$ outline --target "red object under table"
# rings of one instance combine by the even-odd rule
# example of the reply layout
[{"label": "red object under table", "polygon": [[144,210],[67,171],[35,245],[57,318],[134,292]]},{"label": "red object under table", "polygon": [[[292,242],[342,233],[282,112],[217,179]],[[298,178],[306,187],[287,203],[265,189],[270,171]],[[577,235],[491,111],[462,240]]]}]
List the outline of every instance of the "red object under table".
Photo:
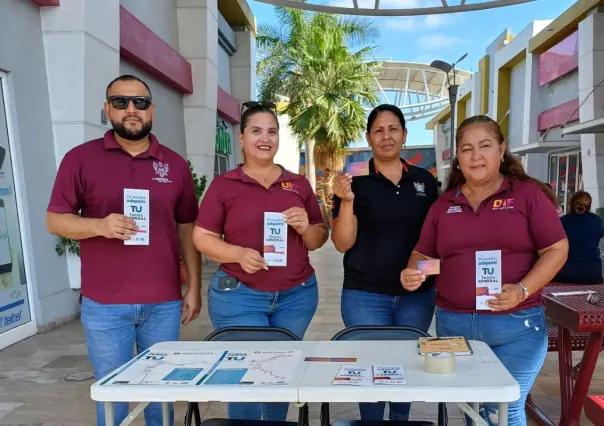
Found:
[{"label": "red object under table", "polygon": [[604,426],[604,396],[590,396],[586,399],[584,408],[586,417],[596,426]]},{"label": "red object under table", "polygon": [[[561,390],[561,413],[560,426],[578,426],[580,422],[580,417],[601,348],[604,332],[604,285],[550,285],[545,287],[543,293],[543,300],[545,304],[546,316],[555,322],[558,326],[557,345],[559,356],[559,374]],[[572,364],[572,356],[571,333],[590,333],[578,371]],[[554,425],[536,406],[533,401],[528,399],[526,408],[530,417],[541,426]],[[582,291],[592,290],[601,298],[597,305],[592,304],[587,301],[587,294],[555,296],[551,293],[561,292]]]}]

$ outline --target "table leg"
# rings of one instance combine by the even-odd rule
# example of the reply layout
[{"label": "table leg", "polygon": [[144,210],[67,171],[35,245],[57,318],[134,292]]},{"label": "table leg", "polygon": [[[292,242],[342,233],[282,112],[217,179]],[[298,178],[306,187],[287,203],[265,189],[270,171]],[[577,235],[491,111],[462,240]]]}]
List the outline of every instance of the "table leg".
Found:
[{"label": "table leg", "polygon": [[582,358],[581,365],[579,370],[574,388],[569,396],[569,402],[566,410],[563,409],[561,417],[560,426],[579,426],[581,413],[589,388],[598,358],[600,352],[600,348],[604,334],[602,331],[597,333],[591,333]]},{"label": "table leg", "polygon": [[529,393],[526,403],[525,407],[528,417],[540,426],[555,426],[536,405],[532,399]]},{"label": "table leg", "polygon": [[573,380],[572,375],[572,351],[570,330],[558,324],[558,342],[559,370],[559,374],[561,398],[561,410],[562,416],[567,412],[572,393]]},{"label": "table leg", "polygon": [[162,410],[163,426],[170,426],[170,418],[169,403],[165,402],[162,402]]},{"label": "table leg", "polygon": [[499,426],[508,426],[508,404],[506,403],[500,403],[498,412],[499,418]]},{"label": "table leg", "polygon": [[112,402],[105,402],[104,404],[105,418],[105,426],[115,426],[114,421],[114,403]]}]

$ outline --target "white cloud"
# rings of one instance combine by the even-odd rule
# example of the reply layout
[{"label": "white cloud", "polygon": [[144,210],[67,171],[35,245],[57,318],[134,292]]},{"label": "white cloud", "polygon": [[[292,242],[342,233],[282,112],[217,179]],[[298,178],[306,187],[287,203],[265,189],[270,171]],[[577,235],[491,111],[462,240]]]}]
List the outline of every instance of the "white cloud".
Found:
[{"label": "white cloud", "polygon": [[446,18],[440,15],[430,15],[423,17],[408,17],[388,18],[383,24],[385,29],[394,31],[409,32],[419,32],[427,30],[433,30],[447,25],[449,22]]},{"label": "white cloud", "polygon": [[462,38],[454,36],[441,33],[434,33],[432,34],[424,35],[420,35],[417,39],[417,48],[421,50],[433,50],[452,47],[460,45],[466,43]]}]

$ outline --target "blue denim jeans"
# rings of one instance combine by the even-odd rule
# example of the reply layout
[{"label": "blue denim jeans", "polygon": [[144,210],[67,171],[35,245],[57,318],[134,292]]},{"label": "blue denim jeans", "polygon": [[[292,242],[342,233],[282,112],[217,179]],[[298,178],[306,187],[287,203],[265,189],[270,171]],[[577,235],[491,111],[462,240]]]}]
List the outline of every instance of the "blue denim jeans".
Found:
[{"label": "blue denim jeans", "polygon": [[[94,370],[96,380],[100,379],[127,362],[133,358],[135,344],[137,353],[141,353],[156,343],[179,340],[181,312],[181,300],[166,303],[129,305],[123,304],[100,304],[83,296],[81,310],[81,319],[86,337],[89,358]],[[160,403],[152,403],[144,411],[146,426],[162,426],[162,409]],[[128,403],[116,403],[114,409],[115,425],[120,424],[128,414]],[[97,402],[97,426],[105,426],[104,404]],[[170,403],[170,423],[172,426],[174,417],[173,408]]]},{"label": "blue denim jeans", "polygon": [[[469,339],[482,341],[487,344],[519,384],[521,396],[519,400],[508,405],[508,426],[525,426],[527,422],[525,412],[525,404],[527,396],[543,364],[547,351],[548,343],[546,321],[543,307],[539,306],[508,314],[470,314],[449,312],[439,308],[436,309],[436,327],[438,336],[464,336]],[[481,404],[480,415],[491,425],[498,425],[498,404]]]},{"label": "blue denim jeans", "polygon": [[[427,331],[433,318],[435,306],[435,293],[434,289],[424,293],[413,293],[403,296],[391,296],[358,290],[344,289],[342,293],[341,305],[342,317],[346,327],[365,325],[388,325],[411,326]],[[359,407],[361,420],[383,420],[386,402],[377,403],[360,403]],[[389,420],[404,421],[408,420],[411,403],[389,403]]]},{"label": "blue denim jeans", "polygon": [[[219,329],[233,326],[268,326],[279,327],[289,330],[302,339],[316,311],[318,303],[318,287],[315,275],[299,285],[289,290],[274,292],[265,292],[252,289],[239,281],[237,287],[231,290],[219,290],[219,278],[228,275],[220,270],[215,273],[210,283],[208,291],[208,308],[211,321],[215,329]],[[231,419],[286,421],[289,403],[270,403],[228,403],[228,414]]]}]

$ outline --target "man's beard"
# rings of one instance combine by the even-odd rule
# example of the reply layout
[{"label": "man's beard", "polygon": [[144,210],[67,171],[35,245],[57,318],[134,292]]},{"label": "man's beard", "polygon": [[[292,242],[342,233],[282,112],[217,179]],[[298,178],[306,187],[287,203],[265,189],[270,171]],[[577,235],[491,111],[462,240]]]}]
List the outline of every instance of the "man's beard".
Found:
[{"label": "man's beard", "polygon": [[122,138],[131,141],[138,141],[148,136],[151,131],[152,127],[152,121],[142,123],[142,128],[139,130],[135,130],[130,128],[126,128],[123,123],[118,123],[111,121],[114,132]]}]

